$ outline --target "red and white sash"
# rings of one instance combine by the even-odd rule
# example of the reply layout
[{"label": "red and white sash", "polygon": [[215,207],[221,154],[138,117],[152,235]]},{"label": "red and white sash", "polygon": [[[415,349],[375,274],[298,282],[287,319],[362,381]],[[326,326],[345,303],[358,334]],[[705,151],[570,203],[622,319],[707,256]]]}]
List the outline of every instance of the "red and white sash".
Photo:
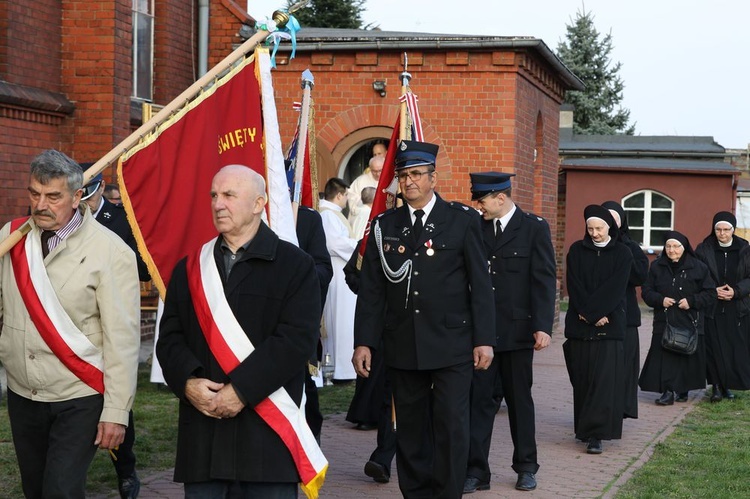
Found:
[{"label": "red and white sash", "polygon": [[[227,301],[213,254],[213,250],[217,237],[202,246],[200,253],[188,256],[187,263],[188,283],[195,312],[209,347],[224,372],[228,374],[253,352],[255,348],[235,317]],[[306,421],[304,412],[294,401],[282,386],[260,403],[253,408],[269,426],[279,435],[291,454],[301,479],[301,488],[308,498],[317,498],[320,489],[323,484],[328,466],[328,462],[320,449]]]},{"label": "red and white sash", "polygon": [[[51,283],[43,262],[40,238],[26,235],[10,251],[13,272],[19,292],[32,321],[43,340],[59,360],[82,381],[98,392],[104,394],[103,367],[103,359],[101,349],[92,344],[73,322],[61,304]],[[11,222],[11,230],[18,228],[27,219],[17,219]]]}]

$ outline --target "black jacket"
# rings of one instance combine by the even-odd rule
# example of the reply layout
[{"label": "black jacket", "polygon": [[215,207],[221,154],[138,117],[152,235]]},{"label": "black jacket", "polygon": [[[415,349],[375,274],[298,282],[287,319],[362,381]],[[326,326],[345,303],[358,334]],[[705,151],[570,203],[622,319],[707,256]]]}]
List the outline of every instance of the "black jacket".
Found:
[{"label": "black jacket", "polygon": [[[228,280],[222,275],[224,289],[230,308],[255,347],[252,353],[226,376],[209,349],[195,314],[188,286],[185,258],[177,263],[169,283],[156,351],[167,383],[180,400],[177,454],[174,478],[179,482],[192,482],[219,479],[268,482],[297,482],[299,478],[290,454],[279,436],[251,409],[280,387],[284,387],[295,403],[300,404],[308,359],[317,339],[320,319],[320,290],[312,258],[293,245],[280,240],[264,223],[232,271]],[[235,418],[216,419],[204,416],[185,399],[184,388],[189,377],[199,377],[232,384],[247,405]],[[225,270],[218,239],[214,249],[214,258],[222,274]]]},{"label": "black jacket", "polygon": [[115,233],[135,252],[137,261],[139,280],[143,282],[148,282],[151,278],[147,266],[141,257],[137,247],[137,243],[127,219],[126,213],[122,205],[116,205],[110,202],[106,198],[102,198],[104,203],[95,218],[100,223]]},{"label": "black jacket", "polygon": [[488,257],[496,307],[496,351],[505,351],[532,348],[535,342],[533,333],[539,330],[551,335],[554,321],[557,282],[554,250],[552,245],[549,227],[545,220],[516,207],[516,211],[511,218],[499,239],[495,237],[494,220],[482,222],[483,238]]},{"label": "black jacket", "polygon": [[311,208],[304,206],[299,206],[297,215],[296,232],[300,249],[304,251],[312,257],[315,263],[316,272],[319,280],[321,297],[321,314],[325,303],[328,289],[333,276],[333,270],[330,255],[326,246],[326,240],[321,218],[319,213]]},{"label": "black jacket", "polygon": [[[566,259],[566,284],[569,297],[569,309],[566,315],[565,326],[565,337],[584,340],[603,339],[623,340],[625,334],[626,320],[625,310],[626,302],[626,289],[632,266],[633,257],[629,249],[613,237],[605,247],[597,248],[587,234],[583,239],[572,244]],[[606,316],[610,323],[596,327],[596,322]],[[584,321],[578,317],[583,315]]]},{"label": "black jacket", "polygon": [[642,285],[647,278],[649,266],[649,261],[639,244],[631,239],[627,234],[621,235],[619,241],[629,248],[633,257],[633,262],[626,290],[626,326],[631,327],[637,327],[641,325],[641,315],[635,288]]},{"label": "black jacket", "polygon": [[[364,345],[376,350],[383,335],[386,366],[408,370],[439,369],[472,360],[473,348],[477,346],[495,346],[494,304],[486,257],[481,238],[480,218],[476,210],[458,203],[446,203],[438,196],[434,207],[427,219],[419,239],[415,239],[407,206],[387,211],[378,216],[369,237],[362,267],[355,319],[354,347]],[[413,266],[409,275],[396,284],[386,279],[377,244],[379,230],[382,237],[382,247],[386,264],[393,270],[399,269],[410,260]],[[431,244],[432,252],[426,247]]]},{"label": "black jacket", "polygon": [[[734,291],[734,297],[732,301],[736,302],[738,316],[742,317],[750,313],[750,246],[746,240],[734,235],[732,245],[726,250],[738,252],[737,260],[738,262],[730,283]],[[716,253],[720,248],[715,235],[709,235],[698,246],[695,251],[697,257],[708,266],[709,272],[717,287],[723,285],[723,272],[720,273],[716,258]]]},{"label": "black jacket", "polygon": [[685,254],[679,265],[675,267],[671,265],[667,255],[663,254],[651,264],[647,281],[642,285],[641,292],[644,302],[654,309],[654,334],[662,334],[666,318],[663,303],[665,297],[673,298],[678,301],[683,298],[687,298],[690,310],[685,312],[678,308],[676,304],[670,307],[670,321],[676,320],[681,322],[699,317],[699,335],[704,333],[704,320],[706,313],[711,311],[717,299],[716,285],[711,277],[707,266],[697,258],[689,254]]}]

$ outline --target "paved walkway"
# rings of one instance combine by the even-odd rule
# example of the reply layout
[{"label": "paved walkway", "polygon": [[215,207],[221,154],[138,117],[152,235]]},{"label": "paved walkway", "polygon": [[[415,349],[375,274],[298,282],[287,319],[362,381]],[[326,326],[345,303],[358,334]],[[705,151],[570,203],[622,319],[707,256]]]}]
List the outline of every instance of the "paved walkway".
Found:
[{"label": "paved walkway", "polygon": [[[650,456],[656,443],[665,438],[703,395],[703,391],[692,391],[689,402],[661,408],[653,404],[657,394],[639,393],[639,420],[625,419],[622,440],[603,441],[604,453],[598,456],[586,454],[585,444],[575,440],[573,429],[572,389],[569,383],[562,352],[563,335],[558,333],[546,350],[535,355],[535,373],[534,396],[536,408],[538,453],[541,467],[537,475],[538,487],[534,492],[519,492],[514,489],[516,474],[510,469],[512,449],[505,407],[501,409],[496,418],[490,460],[493,471],[490,491],[477,492],[470,497],[477,499],[531,497],[545,498],[578,497],[611,497]],[[400,496],[394,462],[392,482],[378,485],[363,474],[363,467],[375,445],[375,432],[356,431],[340,414],[328,418],[323,425],[322,448],[330,463],[326,482],[321,491],[321,498],[392,499]],[[143,477],[140,498],[183,498],[182,486],[171,481],[172,474],[171,470]],[[645,359],[651,336],[651,312],[643,312],[644,326],[640,330],[641,362]],[[114,493],[106,495],[97,495],[96,499],[119,497]]]}]

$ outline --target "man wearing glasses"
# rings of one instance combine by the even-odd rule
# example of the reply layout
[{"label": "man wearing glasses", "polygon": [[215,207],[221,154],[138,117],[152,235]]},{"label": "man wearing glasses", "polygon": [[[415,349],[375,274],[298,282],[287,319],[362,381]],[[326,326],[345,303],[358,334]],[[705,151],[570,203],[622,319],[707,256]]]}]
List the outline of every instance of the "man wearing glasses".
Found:
[{"label": "man wearing glasses", "polygon": [[400,490],[405,497],[457,498],[462,494],[469,443],[469,395],[473,369],[486,369],[491,364],[495,342],[493,293],[482,243],[479,215],[476,211],[459,203],[445,201],[435,193],[436,179],[435,166],[438,146],[426,143],[402,140],[396,158],[396,172],[405,205],[385,212],[374,220],[364,257],[355,320],[355,350],[353,362],[359,376],[368,377],[372,352],[383,339],[385,361],[393,387],[397,425],[397,462]]}]

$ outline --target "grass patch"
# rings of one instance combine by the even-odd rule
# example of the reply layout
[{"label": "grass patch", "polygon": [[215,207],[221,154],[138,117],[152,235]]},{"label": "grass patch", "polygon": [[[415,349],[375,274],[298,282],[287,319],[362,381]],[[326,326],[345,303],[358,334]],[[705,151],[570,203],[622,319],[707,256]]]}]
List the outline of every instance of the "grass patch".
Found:
[{"label": "grass patch", "polygon": [[[137,468],[139,475],[143,477],[155,472],[169,469],[174,466],[177,435],[178,399],[167,389],[150,382],[150,367],[142,364],[139,369],[137,394],[134,406],[134,416],[136,432],[135,452],[137,460]],[[0,410],[0,498],[23,497],[7,411],[7,401],[3,399]],[[117,490],[117,477],[107,451],[98,451],[88,474],[87,492],[94,494]],[[354,383],[325,387],[319,390],[321,409],[324,415],[338,414],[347,411],[354,392]]]},{"label": "grass patch", "polygon": [[750,461],[750,392],[741,392],[734,402],[725,401],[713,404],[706,401],[700,403],[665,441],[656,445],[652,458],[618,491],[617,498],[709,497],[746,497],[750,486],[750,475],[746,464]]}]

